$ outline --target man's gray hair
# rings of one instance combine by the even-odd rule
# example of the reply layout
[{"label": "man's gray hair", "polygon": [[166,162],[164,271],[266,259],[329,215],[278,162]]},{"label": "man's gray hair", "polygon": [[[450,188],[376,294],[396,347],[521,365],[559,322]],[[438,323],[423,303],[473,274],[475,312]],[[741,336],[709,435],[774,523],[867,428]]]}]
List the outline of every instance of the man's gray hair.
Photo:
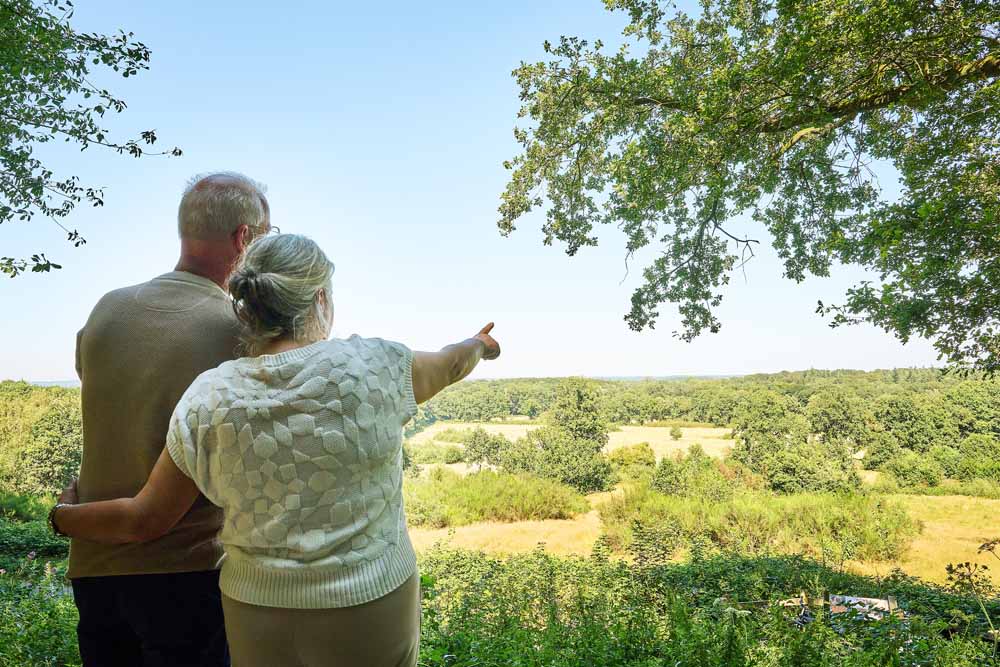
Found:
[{"label": "man's gray hair", "polygon": [[241,225],[247,225],[255,235],[264,232],[269,222],[269,206],[264,193],[264,186],[242,174],[234,172],[217,172],[195,176],[187,184],[178,209],[178,231],[180,237],[207,240],[224,238],[234,233]]}]

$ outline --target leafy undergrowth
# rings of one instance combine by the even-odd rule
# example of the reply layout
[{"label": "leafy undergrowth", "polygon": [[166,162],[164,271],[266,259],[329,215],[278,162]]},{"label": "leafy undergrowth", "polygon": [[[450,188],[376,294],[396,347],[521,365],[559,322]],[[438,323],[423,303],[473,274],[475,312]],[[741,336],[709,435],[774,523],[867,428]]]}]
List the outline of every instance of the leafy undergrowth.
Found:
[{"label": "leafy undergrowth", "polygon": [[404,485],[404,499],[408,520],[411,525],[424,525],[437,528],[462,525],[482,521],[495,521],[506,522],[549,519],[565,519],[589,510],[589,504],[583,496],[568,487],[549,480],[525,475],[515,475],[484,470],[463,476],[444,468],[434,468],[426,478],[407,479]]},{"label": "leafy undergrowth", "polygon": [[920,532],[920,523],[909,517],[899,501],[877,495],[808,493],[783,496],[764,492],[741,491],[717,498],[675,496],[656,492],[643,483],[630,485],[622,494],[612,497],[599,507],[604,529],[612,547],[652,559],[670,560],[678,549],[724,550],[750,555],[782,553],[802,553],[838,563],[848,560],[886,560],[896,558],[904,552],[912,538]]},{"label": "leafy undergrowth", "polygon": [[[469,551],[433,550],[421,560],[425,596],[421,664],[457,667],[504,667],[515,665],[574,667],[648,667],[664,665],[680,667],[850,666],[866,667],[934,665],[944,667],[998,664],[995,644],[982,638],[987,627],[976,600],[900,576],[879,580],[838,572],[801,557],[751,558],[720,556],[683,565],[644,567],[610,559],[600,549],[590,558],[561,559],[540,552],[503,559]],[[811,623],[796,623],[795,613],[772,603],[802,591],[817,596],[827,593],[896,597],[909,617],[874,621],[819,612]],[[1000,603],[985,607],[994,615],[1000,611]]]}]

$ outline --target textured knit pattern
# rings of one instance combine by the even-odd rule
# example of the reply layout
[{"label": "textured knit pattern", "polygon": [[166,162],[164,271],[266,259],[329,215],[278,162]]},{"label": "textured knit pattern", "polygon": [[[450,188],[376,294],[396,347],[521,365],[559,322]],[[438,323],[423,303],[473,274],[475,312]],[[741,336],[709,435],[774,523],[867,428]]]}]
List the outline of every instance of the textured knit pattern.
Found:
[{"label": "textured knit pattern", "polygon": [[[77,369],[82,381],[83,454],[79,485],[80,501],[87,502],[133,496],[142,489],[164,447],[171,416],[178,401],[198,375],[235,357],[240,327],[229,296],[212,280],[176,270],[139,285],[119,289],[105,295],[94,308],[77,338]],[[72,540],[68,573],[71,578],[117,575],[172,573],[218,569],[223,552],[216,538],[222,523],[222,511],[200,496],[191,509],[168,534],[152,542],[109,545],[76,538]]]},{"label": "textured knit pattern", "polygon": [[166,447],[176,464],[225,515],[220,539],[226,552],[220,584],[225,595],[244,603],[291,608],[326,608],[356,605],[387,595],[415,572],[415,556],[408,538],[402,501],[402,427],[416,412],[411,373],[412,353],[402,344],[354,336],[349,339],[326,341],[277,354],[233,360],[199,376],[180,400],[171,421]]}]

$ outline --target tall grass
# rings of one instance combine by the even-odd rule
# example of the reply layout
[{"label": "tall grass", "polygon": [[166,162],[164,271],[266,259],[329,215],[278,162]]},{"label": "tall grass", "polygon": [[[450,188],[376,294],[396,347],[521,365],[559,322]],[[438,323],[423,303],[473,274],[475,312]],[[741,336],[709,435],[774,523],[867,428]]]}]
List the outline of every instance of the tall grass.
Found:
[{"label": "tall grass", "polygon": [[460,445],[447,442],[443,443],[435,441],[437,440],[408,446],[412,462],[420,465],[429,464],[452,464],[462,462],[464,458],[465,449]]},{"label": "tall grass", "polygon": [[896,479],[889,475],[882,475],[868,488],[873,492],[891,494],[902,494],[936,496],[962,495],[992,499],[1000,499],[1000,483],[992,480],[982,479],[976,479],[965,481],[946,479],[938,486],[912,485],[900,484]]},{"label": "tall grass", "polygon": [[444,442],[463,444],[472,436],[472,429],[458,429],[450,427],[435,434],[433,439],[437,441]]},{"label": "tall grass", "polygon": [[796,553],[811,555],[828,561],[893,559],[901,555],[921,529],[920,523],[909,517],[899,502],[882,496],[834,494],[776,495],[764,492],[739,492],[730,497],[714,500],[701,497],[680,497],[661,494],[640,483],[609,499],[599,508],[605,532],[612,547],[648,557],[654,552],[664,558],[671,558],[678,549],[701,549],[722,550],[749,555]]},{"label": "tall grass", "polygon": [[404,500],[408,519],[411,524],[438,527],[456,526],[483,521],[509,522],[548,519],[566,519],[589,509],[589,504],[584,497],[570,488],[552,481],[525,475],[515,475],[484,470],[464,476],[440,467],[435,467],[426,478],[406,480],[404,484]]}]

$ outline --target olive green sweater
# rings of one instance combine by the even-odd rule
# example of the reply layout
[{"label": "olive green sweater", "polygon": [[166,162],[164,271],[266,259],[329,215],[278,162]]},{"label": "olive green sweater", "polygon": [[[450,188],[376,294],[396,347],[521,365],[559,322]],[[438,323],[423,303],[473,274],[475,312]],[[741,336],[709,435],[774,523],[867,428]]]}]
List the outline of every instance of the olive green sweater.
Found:
[{"label": "olive green sweater", "polygon": [[[80,502],[133,496],[143,487],[165,444],[171,416],[180,397],[199,374],[235,357],[239,327],[229,297],[216,283],[193,274],[173,271],[142,284],[111,291],[98,302],[77,338],[77,370],[81,379],[84,447],[79,486]],[[96,576],[212,570],[218,567],[223,552],[216,536],[222,523],[222,511],[200,496],[188,513],[168,534],[152,542],[110,546],[75,538],[72,542],[68,575],[72,578]]]}]

